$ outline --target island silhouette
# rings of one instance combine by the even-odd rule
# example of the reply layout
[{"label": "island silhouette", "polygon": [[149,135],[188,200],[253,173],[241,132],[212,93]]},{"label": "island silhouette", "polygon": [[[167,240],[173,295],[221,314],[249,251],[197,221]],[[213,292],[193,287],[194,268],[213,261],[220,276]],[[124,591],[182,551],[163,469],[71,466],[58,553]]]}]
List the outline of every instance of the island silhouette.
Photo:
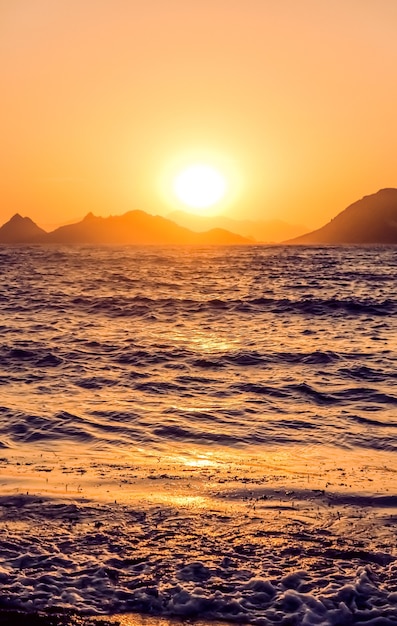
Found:
[{"label": "island silhouette", "polygon": [[[219,227],[200,232],[194,231],[165,217],[152,215],[140,210],[132,210],[122,215],[102,217],[89,213],[79,222],[59,227],[48,233],[34,223],[29,217],[23,217],[17,213],[0,228],[0,243],[15,244],[38,244],[42,243],[67,244],[76,244],[151,245],[251,245],[271,240],[261,232],[261,241],[256,241],[253,236],[247,236]],[[328,244],[397,244],[397,189],[387,188],[366,196],[349,206],[321,228],[282,242],[286,244],[303,245]],[[237,229],[238,221],[229,220],[231,227],[235,223]],[[216,223],[209,220],[205,224]]]}]

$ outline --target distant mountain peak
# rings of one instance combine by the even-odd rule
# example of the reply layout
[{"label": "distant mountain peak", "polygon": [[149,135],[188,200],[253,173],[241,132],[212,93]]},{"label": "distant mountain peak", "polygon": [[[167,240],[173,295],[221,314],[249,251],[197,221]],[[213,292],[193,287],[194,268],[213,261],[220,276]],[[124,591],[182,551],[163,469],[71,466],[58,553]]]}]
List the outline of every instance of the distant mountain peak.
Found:
[{"label": "distant mountain peak", "polygon": [[26,220],[30,220],[31,222],[30,218],[23,217],[17,212],[10,218],[9,223],[15,223],[22,222]]},{"label": "distant mountain peak", "polygon": [[19,213],[15,213],[0,229],[0,243],[30,243],[42,240],[47,234],[44,230],[39,227],[28,217],[22,217]]},{"label": "distant mountain peak", "polygon": [[86,215],[83,219],[84,222],[89,221],[91,221],[97,218],[96,217],[92,212],[90,212],[86,214]]}]

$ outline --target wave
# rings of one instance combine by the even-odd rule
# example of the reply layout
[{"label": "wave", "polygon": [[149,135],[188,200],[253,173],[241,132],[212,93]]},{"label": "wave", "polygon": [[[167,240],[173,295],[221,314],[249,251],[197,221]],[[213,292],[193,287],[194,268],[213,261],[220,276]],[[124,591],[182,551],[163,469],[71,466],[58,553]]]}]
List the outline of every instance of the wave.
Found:
[{"label": "wave", "polygon": [[330,443],[346,447],[394,447],[397,367],[393,343],[397,305],[393,289],[395,281],[395,252],[375,249],[289,249],[281,248],[264,249],[183,251],[98,248],[2,250],[4,278],[0,287],[0,325],[4,339],[0,347],[1,439],[4,445],[39,443],[43,448],[64,440],[94,447],[124,445],[143,442],[159,447],[182,441],[230,446]]},{"label": "wave", "polygon": [[130,297],[126,296],[86,297],[80,296],[72,299],[69,304],[75,308],[93,313],[119,317],[145,317],[149,315],[163,314],[187,313],[191,315],[207,313],[222,313],[257,314],[264,313],[319,316],[346,314],[354,316],[371,315],[379,317],[391,315],[397,313],[397,300],[386,298],[382,300],[347,298],[340,299],[336,298],[323,299],[311,297],[306,299],[270,298],[261,297],[238,299],[225,299],[155,298],[136,295]]},{"label": "wave", "polygon": [[[336,417],[334,412],[329,413],[329,406],[315,398],[314,407],[322,407],[323,413],[319,415],[317,410],[308,409],[303,400],[300,409],[294,403],[288,411],[285,397],[268,389],[251,388],[243,402],[234,408],[236,396],[230,396],[231,408],[227,409],[220,405],[211,409],[201,410],[187,406],[164,407],[158,414],[148,412],[148,408],[157,396],[159,390],[151,390],[149,398],[140,397],[132,410],[126,411],[96,409],[79,414],[64,411],[42,414],[24,413],[5,406],[0,407],[1,442],[4,448],[32,444],[45,448],[51,445],[52,449],[69,444],[98,449],[116,449],[140,445],[149,445],[154,449],[163,449],[181,442],[192,443],[204,448],[212,443],[232,448],[287,445],[315,446],[330,445],[343,448],[361,448],[379,450],[397,450],[397,424],[391,413],[389,417],[369,417],[346,410]],[[179,404],[184,396],[179,394]]]}]

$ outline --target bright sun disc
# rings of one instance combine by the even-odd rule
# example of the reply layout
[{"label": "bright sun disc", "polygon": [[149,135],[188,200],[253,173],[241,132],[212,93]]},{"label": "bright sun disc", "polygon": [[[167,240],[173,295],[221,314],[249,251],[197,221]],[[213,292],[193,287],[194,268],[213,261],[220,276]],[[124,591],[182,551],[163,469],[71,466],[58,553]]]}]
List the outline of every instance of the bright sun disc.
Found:
[{"label": "bright sun disc", "polygon": [[226,192],[226,183],[225,179],[219,171],[209,166],[201,164],[196,164],[188,167],[182,171],[175,177],[173,186],[175,194],[183,204],[196,209],[201,209],[209,207],[221,200]]}]

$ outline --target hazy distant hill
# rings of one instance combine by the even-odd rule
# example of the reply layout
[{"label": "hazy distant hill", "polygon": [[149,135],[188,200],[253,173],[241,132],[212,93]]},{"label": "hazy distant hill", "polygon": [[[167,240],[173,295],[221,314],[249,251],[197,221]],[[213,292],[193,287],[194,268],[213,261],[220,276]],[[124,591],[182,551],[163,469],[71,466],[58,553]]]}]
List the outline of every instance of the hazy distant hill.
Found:
[{"label": "hazy distant hill", "polygon": [[17,213],[6,223],[0,228],[0,243],[11,243],[15,244],[20,243],[34,243],[41,240],[47,233],[39,227],[28,217],[23,217]]},{"label": "hazy distant hill", "polygon": [[183,211],[175,211],[166,216],[170,219],[180,225],[197,232],[202,232],[214,228],[222,228],[260,242],[278,242],[289,238],[298,236],[308,230],[303,226],[290,224],[281,220],[256,221],[248,220],[239,220],[220,215],[216,216],[205,216],[189,214]]},{"label": "hazy distant hill", "polygon": [[291,244],[335,244],[342,243],[365,244],[376,243],[397,244],[397,189],[387,188],[365,197],[349,206],[322,228],[285,242]]},{"label": "hazy distant hill", "polygon": [[45,241],[53,243],[74,244],[136,244],[140,245],[195,244],[244,245],[252,242],[238,235],[221,229],[217,229],[202,233],[195,233],[163,217],[150,215],[143,211],[135,210],[119,216],[97,217],[90,213],[81,221],[77,223],[60,227],[46,235]]}]

